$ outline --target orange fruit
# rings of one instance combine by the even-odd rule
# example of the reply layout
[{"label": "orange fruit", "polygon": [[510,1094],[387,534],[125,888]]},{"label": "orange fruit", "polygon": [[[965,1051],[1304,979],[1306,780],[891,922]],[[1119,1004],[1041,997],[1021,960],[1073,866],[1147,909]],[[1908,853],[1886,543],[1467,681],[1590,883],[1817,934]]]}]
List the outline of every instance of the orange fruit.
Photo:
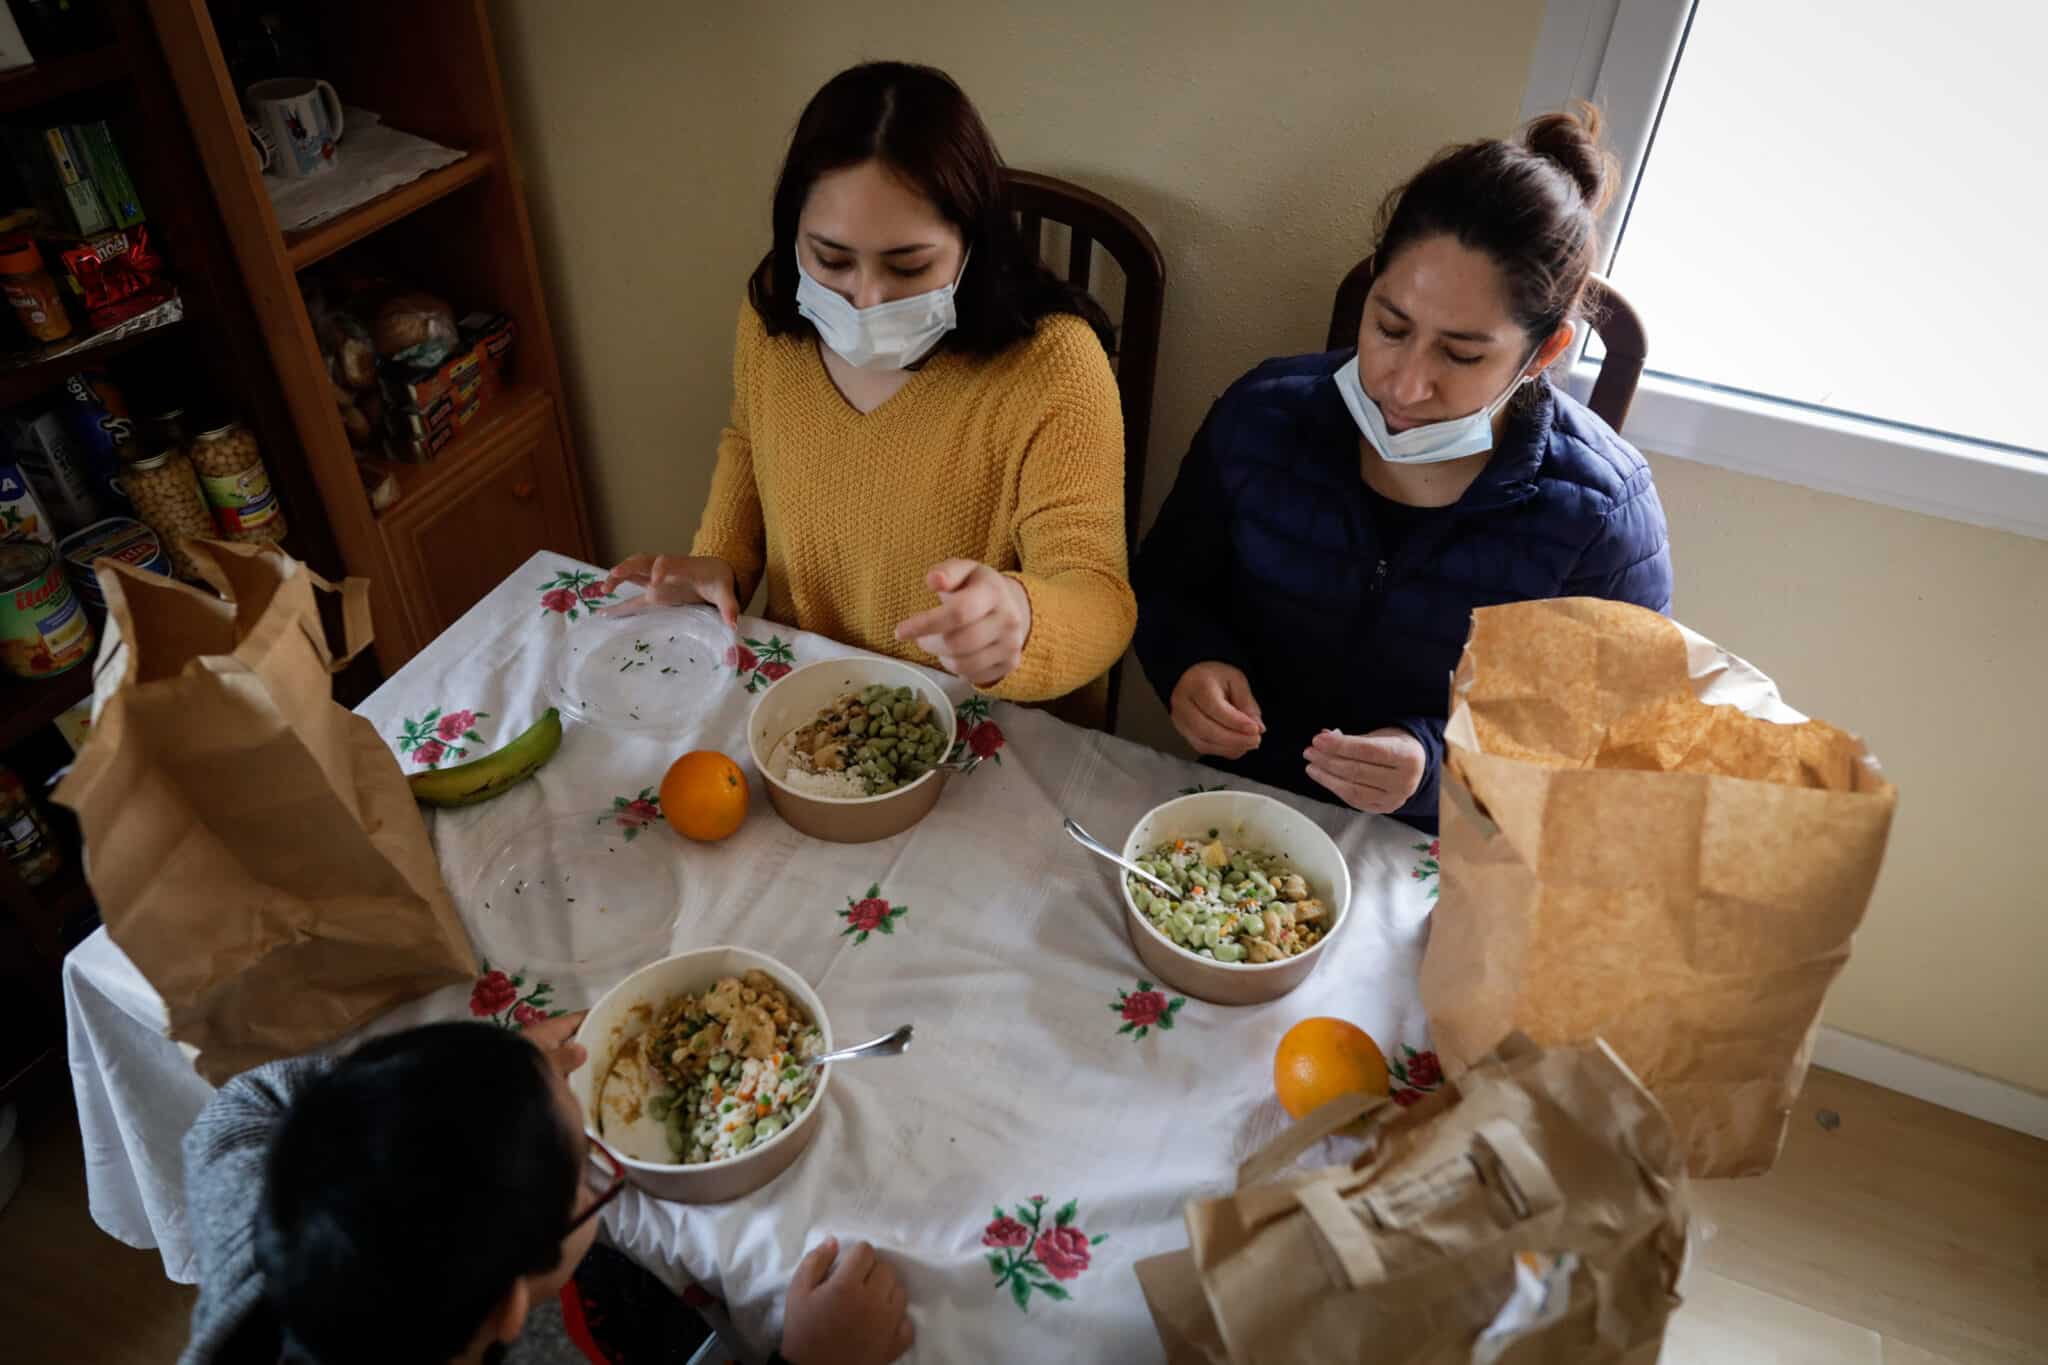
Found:
[{"label": "orange fruit", "polygon": [[1389,1093],[1389,1072],[1381,1050],[1366,1032],[1347,1021],[1330,1017],[1312,1017],[1294,1024],[1282,1038],[1274,1059],[1274,1086],[1279,1101],[1293,1119],[1301,1119],[1331,1099],[1358,1090],[1379,1097]]},{"label": "orange fruit", "polygon": [[677,758],[663,778],[659,791],[663,815],[677,832],[697,842],[717,842],[736,832],[745,820],[749,801],[749,788],[742,769],[725,754],[714,751],[696,751]]}]

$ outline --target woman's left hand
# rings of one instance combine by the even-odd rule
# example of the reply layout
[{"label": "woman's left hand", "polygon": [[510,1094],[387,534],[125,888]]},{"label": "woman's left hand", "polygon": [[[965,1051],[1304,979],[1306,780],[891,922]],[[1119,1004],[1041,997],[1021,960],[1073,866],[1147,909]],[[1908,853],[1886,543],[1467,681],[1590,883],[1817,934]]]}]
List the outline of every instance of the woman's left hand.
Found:
[{"label": "woman's left hand", "polygon": [[1305,754],[1308,776],[1355,810],[1387,815],[1401,808],[1417,791],[1427,766],[1427,752],[1406,729],[1387,727],[1354,737],[1330,730],[1317,734]]},{"label": "woman's left hand", "polygon": [[951,559],[937,565],[927,573],[926,584],[940,598],[940,606],[902,621],[894,632],[898,641],[912,641],[937,658],[945,669],[981,688],[995,685],[1017,668],[1032,624],[1029,596],[1020,583],[975,560]]}]

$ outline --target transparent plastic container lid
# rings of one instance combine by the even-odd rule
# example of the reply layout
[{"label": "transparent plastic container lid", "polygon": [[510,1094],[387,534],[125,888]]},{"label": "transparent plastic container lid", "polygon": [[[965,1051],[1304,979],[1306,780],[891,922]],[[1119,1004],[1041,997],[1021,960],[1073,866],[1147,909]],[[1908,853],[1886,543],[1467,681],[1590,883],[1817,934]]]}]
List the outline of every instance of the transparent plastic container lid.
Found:
[{"label": "transparent plastic container lid", "polygon": [[682,906],[681,840],[658,814],[644,824],[633,810],[616,810],[547,818],[514,832],[484,860],[472,884],[467,904],[475,948],[495,967],[510,971],[604,976],[624,972],[668,953]]},{"label": "transparent plastic container lid", "polygon": [[549,693],[565,717],[610,729],[662,733],[682,732],[712,707],[721,689],[731,683],[724,656],[734,641],[732,633],[709,607],[658,608],[618,618],[593,616],[569,628],[559,649]]}]

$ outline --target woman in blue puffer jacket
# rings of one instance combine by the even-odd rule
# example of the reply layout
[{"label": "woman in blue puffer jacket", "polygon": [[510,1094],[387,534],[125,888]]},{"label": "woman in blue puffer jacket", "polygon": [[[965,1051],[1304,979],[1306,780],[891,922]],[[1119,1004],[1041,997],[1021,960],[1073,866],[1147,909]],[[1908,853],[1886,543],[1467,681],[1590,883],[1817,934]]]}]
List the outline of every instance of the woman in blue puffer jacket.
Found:
[{"label": "woman in blue puffer jacket", "polygon": [[1209,762],[1242,776],[1435,829],[1449,682],[1477,606],[1585,594],[1669,610],[1672,582],[1664,515],[1642,455],[1543,374],[1570,346],[1597,249],[1597,221],[1611,164],[1597,142],[1598,118],[1589,108],[1535,119],[1515,142],[1488,140],[1448,149],[1387,200],[1374,249],[1374,272],[1356,349],[1269,361],[1233,385],[1213,406],[1143,547],[1133,577],[1140,605],[1136,653],[1183,737]]}]

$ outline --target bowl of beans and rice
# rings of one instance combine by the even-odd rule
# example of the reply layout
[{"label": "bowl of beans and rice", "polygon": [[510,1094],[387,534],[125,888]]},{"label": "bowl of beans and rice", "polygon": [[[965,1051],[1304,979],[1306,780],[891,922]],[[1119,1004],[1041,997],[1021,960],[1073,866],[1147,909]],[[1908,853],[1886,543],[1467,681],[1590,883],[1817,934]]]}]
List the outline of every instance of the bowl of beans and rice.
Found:
[{"label": "bowl of beans and rice", "polygon": [[1304,983],[1348,920],[1351,879],[1344,857],[1324,829],[1283,802],[1253,793],[1222,791],[1183,796],[1152,809],[1132,829],[1121,854],[1176,887],[1180,893],[1171,898],[1136,877],[1119,872],[1128,935],[1141,961],[1167,986],[1215,1004],[1252,1004],[1279,998]]},{"label": "bowl of beans and rice", "polygon": [[718,1203],[738,1198],[764,1186],[796,1161],[816,1135],[832,1067],[809,1067],[808,1060],[833,1048],[831,1027],[819,998],[799,974],[771,957],[738,947],[723,946],[685,952],[642,967],[621,981],[592,1008],[576,1035],[590,1055],[569,1080],[589,1132],[619,1158],[633,1184],[660,1198],[687,1203]]},{"label": "bowl of beans and rice", "polygon": [[956,723],[952,703],[924,671],[901,662],[865,656],[812,663],[788,673],[759,696],[748,726],[749,755],[763,778],[771,804],[786,823],[806,835],[831,842],[860,843],[893,837],[914,825],[936,805],[949,773],[941,766],[953,741]]}]

